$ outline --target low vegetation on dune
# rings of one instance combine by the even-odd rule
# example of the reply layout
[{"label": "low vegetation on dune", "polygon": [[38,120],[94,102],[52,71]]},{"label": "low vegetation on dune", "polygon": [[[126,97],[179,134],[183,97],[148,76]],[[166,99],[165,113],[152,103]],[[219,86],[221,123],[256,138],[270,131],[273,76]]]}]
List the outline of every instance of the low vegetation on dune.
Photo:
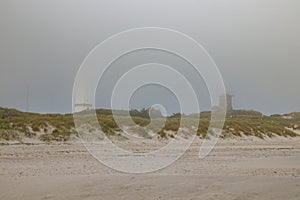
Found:
[{"label": "low vegetation on dune", "polygon": [[281,136],[288,137],[286,136],[294,137],[298,136],[294,130],[299,129],[300,122],[300,118],[296,119],[287,119],[280,115],[272,116],[265,116],[260,113],[250,112],[248,114],[243,111],[236,111],[229,115],[226,119],[225,126],[224,125],[225,132],[224,137],[232,134],[238,136],[244,135],[249,136],[255,136],[263,139],[266,136],[271,137],[276,136]]},{"label": "low vegetation on dune", "polygon": [[22,138],[26,138],[39,139],[42,141],[65,141],[69,139],[72,134],[76,135],[77,134],[74,128],[74,124],[72,115],[49,114],[45,114],[27,113],[23,112],[13,109],[0,108],[0,139],[5,140],[15,140],[22,141]]},{"label": "low vegetation on dune", "polygon": [[[78,134],[75,128],[74,122],[72,114],[48,114],[26,113],[14,109],[0,108],[0,141],[8,141],[12,140],[21,142],[25,139],[37,139],[43,142],[63,141],[67,141],[73,138],[77,138]],[[258,112],[254,111],[235,110],[227,114],[221,138],[245,136],[255,136],[262,139],[266,137],[282,136],[283,137],[298,137],[297,131],[300,131],[300,113],[294,113],[283,115],[278,115],[266,116]],[[134,127],[144,127],[134,129],[146,138],[152,138],[146,133],[153,130],[158,138],[172,138],[176,137],[177,133],[181,129],[191,130],[195,128],[195,134],[201,138],[206,138],[211,117],[210,112],[204,112],[200,114],[200,121],[198,127],[190,127],[198,121],[198,115],[181,115],[177,113],[165,119],[158,115],[151,120],[148,114],[148,110],[143,109],[142,111],[134,110],[130,111],[131,117],[129,118],[126,111],[119,111],[113,112],[118,114],[120,120],[129,126]],[[114,118],[111,110],[103,109],[96,110],[98,120],[97,124],[93,124],[89,127],[89,131],[92,132],[101,126],[101,130],[109,136],[120,136],[124,127],[119,127]],[[90,121],[91,115],[87,112],[84,116],[84,120]],[[162,120],[166,120],[161,127]]]}]

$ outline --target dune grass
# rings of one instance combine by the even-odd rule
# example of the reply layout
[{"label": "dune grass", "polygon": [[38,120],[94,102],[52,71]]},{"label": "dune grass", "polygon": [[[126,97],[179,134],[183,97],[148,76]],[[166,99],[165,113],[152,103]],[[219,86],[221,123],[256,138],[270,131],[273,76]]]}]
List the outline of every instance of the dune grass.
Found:
[{"label": "dune grass", "polygon": [[[73,116],[70,114],[63,115],[57,114],[46,114],[26,113],[13,109],[0,108],[0,140],[12,140],[21,141],[23,137],[36,138],[44,142],[59,141],[67,141],[73,136],[78,136],[75,128]],[[286,137],[295,137],[299,135],[289,129],[300,129],[300,113],[293,113],[285,115],[279,115],[265,116],[258,112],[254,111],[237,110],[227,114],[223,132],[221,136],[223,138],[246,135],[247,136],[255,136],[262,139],[267,136],[272,137],[275,135]],[[168,117],[162,128],[160,127],[161,121],[166,119],[158,118],[153,119],[151,126],[148,126],[151,121],[147,116],[145,117],[138,116],[138,112],[135,112],[135,116],[131,117],[129,121],[125,111],[120,111],[120,120],[129,126],[145,127],[149,130],[154,130],[160,138],[174,137],[179,128],[178,127],[192,129],[192,124],[197,120],[196,115]],[[102,109],[97,111],[98,122],[94,122],[90,127],[90,131],[94,130],[100,125],[103,132],[109,135],[119,135],[122,130],[115,121],[110,110]],[[200,114],[200,122],[197,131],[197,135],[201,138],[206,138],[210,119],[210,112],[205,112]],[[87,113],[83,119],[87,121],[91,121],[91,116]],[[142,135],[149,136],[137,128]],[[171,131],[175,134],[166,134]]]}]

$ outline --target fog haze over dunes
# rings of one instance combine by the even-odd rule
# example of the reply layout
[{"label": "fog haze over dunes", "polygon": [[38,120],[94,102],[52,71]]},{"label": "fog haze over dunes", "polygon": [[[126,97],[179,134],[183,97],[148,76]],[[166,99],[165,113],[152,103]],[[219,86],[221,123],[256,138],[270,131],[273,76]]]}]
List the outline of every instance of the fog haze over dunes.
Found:
[{"label": "fog haze over dunes", "polygon": [[[142,1],[135,0],[121,1],[82,1],[61,0],[47,1],[29,0],[25,1],[13,0],[5,0],[0,3],[1,44],[0,49],[0,102],[0,106],[26,110],[26,92],[28,87],[29,95],[29,110],[34,112],[49,113],[64,113],[71,112],[72,106],[72,92],[75,75],[84,58],[96,45],[112,35],[131,28],[150,26],[163,27],[178,30],[191,36],[206,48],[218,66],[223,77],[226,88],[228,92],[236,95],[234,101],[236,108],[258,110],[266,114],[279,113],[287,113],[300,110],[299,80],[300,68],[299,56],[300,48],[300,22],[299,1],[268,0],[258,1],[242,1],[234,0],[225,2],[217,0],[209,1]],[[198,84],[199,88],[198,95],[201,99],[202,110],[210,109],[210,103],[204,82]],[[172,57],[159,55],[152,52],[157,60],[164,61],[172,65],[179,65],[184,69],[188,67]],[[139,60],[135,57],[124,58],[117,66],[130,65],[149,60],[140,53]],[[139,101],[145,104],[136,103],[140,108],[153,102],[148,92],[141,93]],[[100,92],[95,96],[99,100],[98,107],[108,107],[109,102],[102,97],[110,94]],[[157,100],[163,103],[163,98],[159,99],[165,91],[153,90]],[[170,112],[177,111],[176,102],[169,106]],[[195,79],[190,76],[191,81]]]}]

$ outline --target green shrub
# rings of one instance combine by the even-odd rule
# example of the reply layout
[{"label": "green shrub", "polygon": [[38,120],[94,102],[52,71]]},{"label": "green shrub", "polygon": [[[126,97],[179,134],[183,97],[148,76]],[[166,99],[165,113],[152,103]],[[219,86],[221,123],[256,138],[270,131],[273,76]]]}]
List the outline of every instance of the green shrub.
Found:
[{"label": "green shrub", "polygon": [[50,134],[42,134],[44,135],[40,135],[39,138],[40,140],[46,142],[51,142],[49,141],[53,140],[53,136]]},{"label": "green shrub", "polygon": [[35,137],[36,135],[37,134],[29,131],[27,131],[26,133],[25,131],[25,136],[31,138]]},{"label": "green shrub", "polygon": [[21,138],[20,136],[16,131],[12,130],[0,130],[0,139],[7,140],[7,141],[12,140],[20,140]]},{"label": "green shrub", "polygon": [[167,136],[166,132],[163,130],[162,130],[157,133],[161,138],[166,138]]}]

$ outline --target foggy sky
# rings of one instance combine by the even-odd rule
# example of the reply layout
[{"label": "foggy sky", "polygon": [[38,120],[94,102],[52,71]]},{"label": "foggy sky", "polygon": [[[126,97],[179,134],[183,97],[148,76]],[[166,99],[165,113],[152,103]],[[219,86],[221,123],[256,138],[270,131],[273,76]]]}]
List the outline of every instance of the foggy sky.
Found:
[{"label": "foggy sky", "polygon": [[[233,102],[235,108],[257,110],[266,114],[279,113],[287,113],[300,110],[300,2],[296,0],[197,0],[188,1],[170,0],[154,0],[150,1],[142,0],[110,0],[106,1],[98,0],[4,0],[0,1],[0,23],[1,27],[0,36],[0,107],[8,107],[26,110],[26,92],[28,87],[29,95],[29,110],[33,112],[52,113],[61,113],[72,112],[72,90],[76,73],[87,54],[98,44],[113,34],[132,28],[153,26],[174,29],[189,35],[203,45],[209,53],[219,68],[224,80],[225,86],[228,92],[235,95]],[[98,102],[97,106],[102,107],[108,106],[104,101],[99,101],[106,95],[97,93]],[[210,108],[210,102],[204,98],[201,105],[205,111]],[[136,96],[147,103],[154,102],[143,95],[137,93]],[[175,103],[171,103],[171,112],[177,110]],[[129,59],[125,59],[123,64],[130,64]]]}]

